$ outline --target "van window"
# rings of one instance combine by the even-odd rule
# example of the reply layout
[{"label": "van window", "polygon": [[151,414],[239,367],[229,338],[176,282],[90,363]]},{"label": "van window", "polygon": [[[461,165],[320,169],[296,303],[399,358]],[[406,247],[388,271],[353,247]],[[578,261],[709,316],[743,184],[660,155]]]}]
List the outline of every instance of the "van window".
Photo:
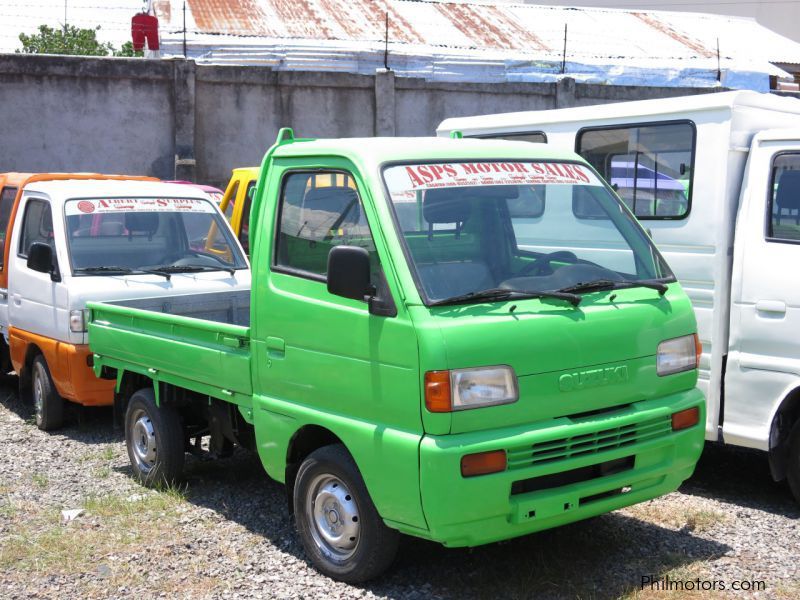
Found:
[{"label": "van window", "polygon": [[[575,150],[596,168],[638,218],[643,219],[684,219],[689,213],[690,205],[695,142],[695,128],[690,121],[605,128],[585,128],[578,133]],[[600,218],[588,200],[576,195],[573,199],[573,211],[578,218]]]},{"label": "van window", "polygon": [[11,213],[17,193],[18,189],[14,187],[4,187],[0,193],[0,269],[3,269],[3,261],[4,253],[2,249],[4,247]]},{"label": "van window", "polygon": [[327,260],[330,249],[338,245],[351,245],[364,247],[370,254],[374,266],[378,264],[375,247],[354,181],[351,177],[339,172],[316,173],[304,173],[294,172],[285,177],[281,199],[275,265],[289,270],[323,278],[327,272]]},{"label": "van window", "polygon": [[769,192],[770,204],[769,208],[768,237],[774,240],[800,242],[800,153],[783,153],[774,157]]},{"label": "van window", "polygon": [[545,133],[540,131],[536,132],[515,133],[495,134],[489,135],[469,136],[467,137],[472,137],[490,139],[502,139],[512,141],[525,141],[535,143],[547,143],[547,138]]},{"label": "van window", "polygon": [[23,224],[23,229],[18,252],[20,257],[27,258],[29,250],[32,244],[36,242],[42,242],[54,247],[54,237],[51,211],[48,203],[41,200],[32,199],[27,202],[25,209]]}]

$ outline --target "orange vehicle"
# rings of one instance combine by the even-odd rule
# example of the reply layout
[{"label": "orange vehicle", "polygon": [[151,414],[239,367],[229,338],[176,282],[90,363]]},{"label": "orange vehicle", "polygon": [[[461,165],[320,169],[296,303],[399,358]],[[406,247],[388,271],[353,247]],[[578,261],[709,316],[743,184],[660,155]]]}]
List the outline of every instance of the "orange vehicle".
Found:
[{"label": "orange vehicle", "polygon": [[[43,173],[7,172],[0,174],[0,334],[0,366],[5,374],[12,369],[8,340],[8,267],[10,248],[10,239],[20,199],[27,184],[40,181],[72,180],[77,179],[116,179],[145,180],[158,181],[151,177],[112,175],[106,175],[91,173]],[[86,370],[90,373],[91,369]]]},{"label": "orange vehicle", "polygon": [[[145,298],[178,293],[198,293],[250,286],[246,263],[231,231],[216,204],[204,192],[190,186],[164,183],[154,178],[115,175],[0,173],[0,238],[4,244],[0,272],[0,328],[2,332],[2,362],[7,371],[13,368],[19,376],[20,397],[34,403],[37,427],[48,431],[62,425],[65,399],[82,405],[113,405],[114,382],[97,379],[92,371],[85,324],[87,300]],[[213,242],[223,250],[221,258],[204,252],[203,243],[211,227],[218,234]]]}]

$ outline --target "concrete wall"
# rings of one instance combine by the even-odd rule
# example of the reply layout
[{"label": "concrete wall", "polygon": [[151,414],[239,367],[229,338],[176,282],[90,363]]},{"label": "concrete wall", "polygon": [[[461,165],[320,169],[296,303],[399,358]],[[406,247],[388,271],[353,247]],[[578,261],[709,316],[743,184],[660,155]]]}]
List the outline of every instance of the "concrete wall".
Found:
[{"label": "concrete wall", "polygon": [[429,82],[421,79],[397,78],[390,72],[367,76],[340,73],[278,72],[262,67],[205,66],[182,60],[156,61],[125,59],[13,55],[0,55],[0,172],[49,170],[118,172],[144,174],[224,185],[232,167],[258,164],[280,127],[291,126],[299,137],[343,137],[385,135],[430,136],[445,117],[583,105],[709,92],[705,89],[609,86],[576,83],[570,78],[557,83],[470,84]]}]

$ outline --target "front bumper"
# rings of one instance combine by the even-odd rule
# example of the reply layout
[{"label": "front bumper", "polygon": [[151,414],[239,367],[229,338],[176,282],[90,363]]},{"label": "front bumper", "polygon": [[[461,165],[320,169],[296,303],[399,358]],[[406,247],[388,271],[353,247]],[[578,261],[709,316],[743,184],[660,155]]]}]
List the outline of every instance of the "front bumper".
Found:
[{"label": "front bumper", "polygon": [[[674,490],[692,474],[704,443],[705,403],[701,391],[694,390],[636,403],[618,411],[577,419],[561,418],[527,427],[517,427],[446,436],[424,436],[420,448],[421,495],[430,538],[449,546],[474,546],[510,538],[570,523],[665,494]],[[466,478],[460,474],[460,459],[465,454],[500,449],[507,450],[508,470],[495,474]],[[699,406],[700,420],[695,426],[675,433],[671,428],[671,414],[694,406]]]}]

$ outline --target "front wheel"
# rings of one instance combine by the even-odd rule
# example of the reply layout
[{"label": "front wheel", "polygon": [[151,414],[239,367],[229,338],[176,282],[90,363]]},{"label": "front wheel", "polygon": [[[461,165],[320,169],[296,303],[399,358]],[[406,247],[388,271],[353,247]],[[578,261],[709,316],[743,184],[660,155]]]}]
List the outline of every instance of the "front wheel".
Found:
[{"label": "front wheel", "polygon": [[35,421],[38,428],[44,431],[51,431],[59,428],[63,425],[64,407],[64,401],[56,389],[44,356],[38,355],[33,361],[31,369],[31,392],[33,400],[35,413]]},{"label": "front wheel", "polygon": [[390,566],[396,554],[399,534],[385,525],[372,502],[362,478],[351,456],[342,445],[333,445],[318,449],[309,455],[299,468],[294,489],[294,510],[298,532],[311,562],[318,570],[331,578],[350,583],[362,582],[378,576]]},{"label": "front wheel", "polygon": [[142,484],[153,487],[165,484],[172,484],[180,478],[183,468],[185,451],[183,430],[178,412],[173,407],[156,405],[153,389],[143,389],[136,392],[131,396],[126,413],[125,422],[126,447],[133,470],[134,477]]},{"label": "front wheel", "polygon": [[800,419],[795,424],[790,434],[789,445],[789,454],[787,464],[787,477],[790,488],[796,501],[800,504]]}]

